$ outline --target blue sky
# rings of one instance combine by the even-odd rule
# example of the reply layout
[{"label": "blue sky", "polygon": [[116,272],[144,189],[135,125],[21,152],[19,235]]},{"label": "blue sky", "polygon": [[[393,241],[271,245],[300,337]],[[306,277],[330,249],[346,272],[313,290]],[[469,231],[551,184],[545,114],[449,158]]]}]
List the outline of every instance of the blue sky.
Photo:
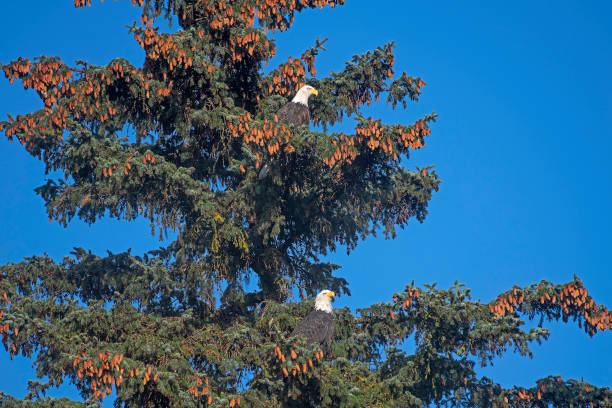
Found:
[{"label": "blue sky", "polygon": [[[561,283],[579,275],[597,302],[612,306],[612,241],[609,236],[612,229],[612,159],[612,25],[608,24],[612,9],[611,2],[513,2],[507,3],[378,1],[348,0],[346,6],[310,11],[297,16],[293,29],[278,35],[278,63],[312,45],[317,36],[329,39],[316,64],[319,77],[340,69],[350,57],[392,40],[396,42],[396,70],[422,77],[427,84],[420,102],[394,112],[382,104],[368,109],[367,114],[392,122],[410,123],[432,110],[440,115],[424,150],[412,154],[408,167],[434,164],[444,183],[431,202],[425,223],[411,222],[393,242],[380,237],[363,242],[349,257],[340,251],[329,259],[344,266],[340,273],[350,281],[352,296],[338,299],[335,306],[363,307],[378,301],[387,301],[413,279],[418,284],[435,282],[446,288],[458,279],[472,289],[473,296],[487,302],[515,283],[522,286],[545,279]],[[160,245],[143,219],[131,223],[104,220],[90,227],[76,220],[66,230],[47,220],[42,201],[32,190],[45,181],[41,163],[27,155],[20,145],[0,137],[0,231],[0,262],[18,261],[25,256],[46,252],[58,260],[77,245],[101,254],[131,249],[139,254]],[[73,9],[71,1],[29,1],[27,5],[12,1],[2,6],[7,19],[0,27],[0,59],[4,64],[20,56],[57,55],[69,64],[80,58],[101,65],[117,57],[125,57],[137,64],[143,61],[143,53],[124,27],[139,18],[128,0],[97,2],[89,9]],[[584,379],[601,386],[612,385],[612,337],[608,331],[590,338],[574,324],[551,324],[551,340],[534,347],[534,360],[508,354],[480,372],[505,385],[531,386],[536,379],[551,374]],[[7,353],[0,353],[0,390],[22,398],[28,379],[36,377],[29,361],[19,357],[10,362]],[[37,96],[1,78],[0,83],[0,115],[26,113],[41,107]],[[75,396],[69,386],[51,394]]]}]

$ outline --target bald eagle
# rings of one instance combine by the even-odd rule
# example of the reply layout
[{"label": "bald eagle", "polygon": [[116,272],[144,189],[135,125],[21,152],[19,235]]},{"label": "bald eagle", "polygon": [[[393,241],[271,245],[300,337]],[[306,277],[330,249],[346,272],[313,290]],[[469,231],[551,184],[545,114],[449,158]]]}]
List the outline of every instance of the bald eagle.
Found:
[{"label": "bald eagle", "polygon": [[278,118],[278,120],[287,124],[291,124],[299,126],[309,125],[310,119],[310,114],[308,106],[308,98],[312,95],[318,95],[318,91],[311,86],[305,85],[298,90],[292,101],[288,103],[278,110],[276,114]]},{"label": "bald eagle", "polygon": [[317,343],[326,354],[330,353],[332,343],[334,336],[334,323],[331,302],[335,295],[333,291],[327,290],[323,290],[316,296],[314,310],[309,313],[295,328],[289,337],[305,337],[308,344]]},{"label": "bald eagle", "polygon": [[[292,100],[277,111],[276,115],[279,121],[288,124],[292,124],[298,126],[308,126],[310,122],[310,114],[308,106],[308,100],[311,95],[318,95],[318,91],[311,86],[305,85],[300,88]],[[258,175],[258,179],[264,179],[269,174],[270,170],[269,164],[264,164],[261,169]]]}]

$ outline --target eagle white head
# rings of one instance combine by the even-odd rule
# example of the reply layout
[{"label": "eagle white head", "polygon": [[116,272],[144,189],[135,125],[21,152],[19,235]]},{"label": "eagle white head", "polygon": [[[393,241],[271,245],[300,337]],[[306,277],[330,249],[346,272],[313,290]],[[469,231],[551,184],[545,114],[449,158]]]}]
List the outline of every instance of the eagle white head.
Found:
[{"label": "eagle white head", "polygon": [[334,291],[327,290],[323,290],[315,297],[315,310],[320,310],[328,313],[332,313],[332,309],[331,302],[335,295]]},{"label": "eagle white head", "polygon": [[305,85],[300,88],[292,100],[292,102],[296,103],[300,103],[304,105],[308,106],[308,98],[312,95],[318,95],[318,91],[316,89],[309,85]]}]

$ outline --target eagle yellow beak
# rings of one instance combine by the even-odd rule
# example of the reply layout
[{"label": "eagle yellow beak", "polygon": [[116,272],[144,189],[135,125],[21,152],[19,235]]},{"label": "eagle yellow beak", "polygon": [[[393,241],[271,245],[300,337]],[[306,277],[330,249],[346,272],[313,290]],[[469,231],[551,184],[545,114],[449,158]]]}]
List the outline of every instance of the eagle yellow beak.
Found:
[{"label": "eagle yellow beak", "polygon": [[329,292],[325,295],[329,297],[331,297],[329,298],[335,297],[335,293],[332,291]]},{"label": "eagle yellow beak", "polygon": [[316,89],[312,89],[311,92],[311,94],[316,95],[318,95],[318,91]]}]

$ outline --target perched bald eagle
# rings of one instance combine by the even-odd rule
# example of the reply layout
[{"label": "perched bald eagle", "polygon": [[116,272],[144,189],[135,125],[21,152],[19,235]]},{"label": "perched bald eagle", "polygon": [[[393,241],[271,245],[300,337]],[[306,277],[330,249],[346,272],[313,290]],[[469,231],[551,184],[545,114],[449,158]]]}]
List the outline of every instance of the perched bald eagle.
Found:
[{"label": "perched bald eagle", "polygon": [[298,90],[292,101],[288,103],[278,110],[276,114],[279,120],[287,124],[291,124],[299,126],[309,125],[310,121],[310,114],[308,106],[308,98],[312,95],[318,95],[318,91],[311,86],[305,85]]},{"label": "perched bald eagle", "polygon": [[335,295],[333,291],[327,290],[323,290],[316,296],[314,310],[309,313],[295,328],[289,337],[306,337],[308,344],[317,343],[326,354],[330,353],[332,343],[334,336],[334,323],[331,302]]},{"label": "perched bald eagle", "polygon": [[[276,115],[279,121],[288,124],[292,124],[298,126],[308,126],[310,122],[310,114],[308,106],[308,100],[311,95],[318,95],[318,91],[311,86],[306,85],[300,88],[292,100],[277,111]],[[263,179],[270,173],[270,166],[264,163],[258,175],[258,179]]]}]

